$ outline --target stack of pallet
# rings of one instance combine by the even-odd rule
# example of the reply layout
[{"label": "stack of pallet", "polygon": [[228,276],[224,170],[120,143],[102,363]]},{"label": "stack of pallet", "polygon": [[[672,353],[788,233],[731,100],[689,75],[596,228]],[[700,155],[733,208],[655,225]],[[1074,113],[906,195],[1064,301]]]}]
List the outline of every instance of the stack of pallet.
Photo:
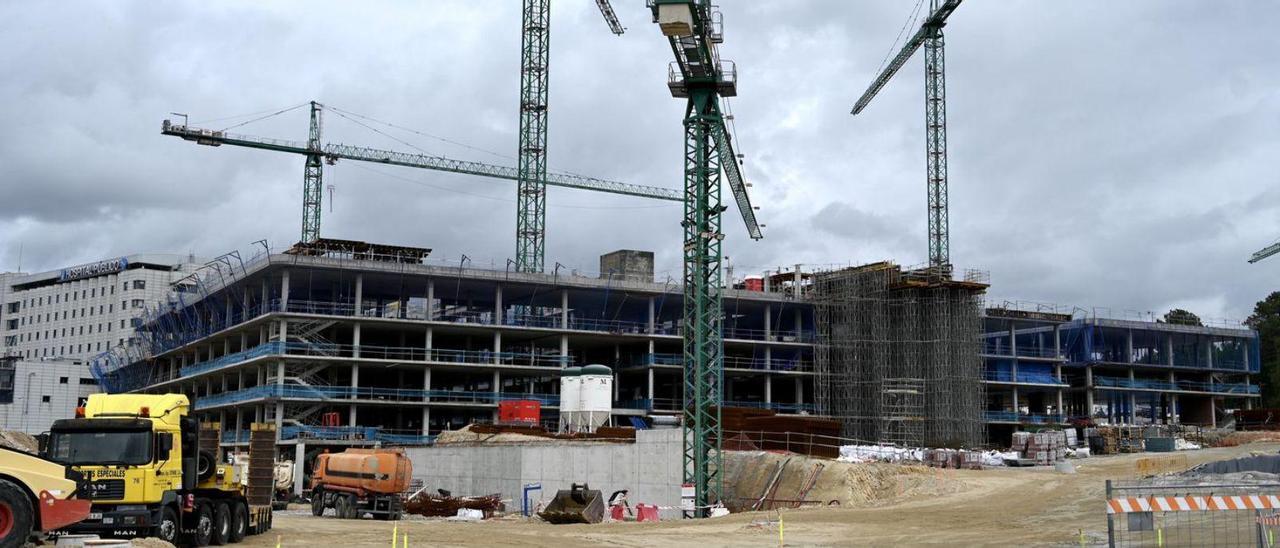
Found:
[{"label": "stack of pallet", "polygon": [[1058,430],[1031,433],[1027,432],[1014,432],[1012,450],[1018,452],[1023,458],[1031,460],[1034,464],[1046,466],[1065,459],[1067,445],[1065,432]]},{"label": "stack of pallet", "polygon": [[926,450],[924,462],[928,466],[939,468],[966,469],[982,469],[982,454],[976,451],[947,449],[930,449]]}]

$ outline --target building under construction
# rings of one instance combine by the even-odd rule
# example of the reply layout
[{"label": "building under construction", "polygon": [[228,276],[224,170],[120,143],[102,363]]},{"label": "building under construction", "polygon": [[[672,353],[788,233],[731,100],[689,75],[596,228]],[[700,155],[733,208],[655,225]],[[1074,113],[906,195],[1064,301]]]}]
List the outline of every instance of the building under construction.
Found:
[{"label": "building under construction", "polygon": [[986,441],[983,414],[983,363],[978,359],[982,298],[987,286],[985,274],[971,271],[960,281],[940,269],[904,269],[889,261],[817,273],[808,292],[815,307],[817,338],[815,350],[815,399],[819,412],[842,421],[844,437],[912,446],[973,447]]}]

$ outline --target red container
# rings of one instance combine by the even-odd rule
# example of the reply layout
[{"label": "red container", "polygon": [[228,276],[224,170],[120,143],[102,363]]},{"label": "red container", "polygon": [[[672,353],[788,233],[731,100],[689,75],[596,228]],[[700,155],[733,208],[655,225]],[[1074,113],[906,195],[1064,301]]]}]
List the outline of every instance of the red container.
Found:
[{"label": "red container", "polygon": [[540,402],[536,400],[504,400],[499,402],[499,422],[505,424],[525,424],[536,425],[540,423]]},{"label": "red container", "polygon": [[745,290],[760,292],[764,291],[764,282],[763,278],[753,277],[748,277],[744,279]]}]

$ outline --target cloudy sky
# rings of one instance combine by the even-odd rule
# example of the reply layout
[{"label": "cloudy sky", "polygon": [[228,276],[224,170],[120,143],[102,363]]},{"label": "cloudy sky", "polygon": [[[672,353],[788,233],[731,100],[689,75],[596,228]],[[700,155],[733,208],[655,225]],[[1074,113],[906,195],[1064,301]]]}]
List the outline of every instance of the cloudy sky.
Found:
[{"label": "cloudy sky", "polygon": [[[299,236],[303,158],[256,150],[202,147],[159,134],[161,120],[179,111],[204,128],[221,129],[312,100],[417,131],[374,125],[397,140],[327,113],[324,140],[513,165],[516,147],[520,12],[517,0],[435,0],[428,2],[0,2],[0,270],[38,271],[142,250],[215,255],[265,237],[281,249]],[[946,30],[952,258],[957,267],[990,270],[994,297],[1143,313],[1181,306],[1212,318],[1243,318],[1280,280],[1280,258],[1249,266],[1247,255],[1280,237],[1280,59],[1280,4],[1272,2],[968,0],[955,12]],[[825,266],[889,259],[908,265],[926,262],[922,59],[918,53],[861,116],[847,113],[880,66],[916,5],[915,0],[722,1],[726,36],[721,55],[738,63],[739,97],[732,99],[737,141],[767,238],[752,243],[732,209],[726,216],[726,251],[738,275],[800,263]],[[671,98],[664,83],[671,52],[639,0],[613,0],[628,33],[612,36],[590,0],[555,0],[552,15],[549,154],[552,169],[674,189],[680,185],[683,101]],[[432,247],[439,258],[502,266],[514,254],[515,188],[509,181],[346,162],[327,169],[323,236]],[[679,274],[680,209],[673,204],[554,188],[548,198],[547,261],[594,272],[598,254],[620,248],[655,250],[661,277]],[[304,141],[306,109],[298,108],[230,131]]]}]

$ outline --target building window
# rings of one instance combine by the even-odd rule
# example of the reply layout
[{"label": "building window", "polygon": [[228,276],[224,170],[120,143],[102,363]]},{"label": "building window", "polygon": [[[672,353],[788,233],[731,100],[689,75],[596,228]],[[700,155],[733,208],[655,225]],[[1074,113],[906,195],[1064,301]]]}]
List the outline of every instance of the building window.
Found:
[{"label": "building window", "polygon": [[109,305],[108,306],[108,313],[113,313],[114,311],[114,305],[113,303]]},{"label": "building window", "polygon": [[78,381],[80,385],[99,385],[98,381],[94,378],[79,378]]},{"label": "building window", "polygon": [[116,286],[112,285],[110,287],[110,294],[113,295],[114,295],[115,291],[115,287]]},{"label": "building window", "polygon": [[132,308],[142,308],[145,302],[141,299],[135,299],[133,300],[132,301]]},{"label": "building window", "polygon": [[43,395],[42,398],[42,402],[45,403],[50,403],[51,401],[51,396],[47,395]]},{"label": "building window", "polygon": [[145,280],[133,280],[133,289],[140,290],[145,290]]},{"label": "building window", "polygon": [[60,377],[59,380],[59,384],[68,384],[69,378],[67,377]]}]

